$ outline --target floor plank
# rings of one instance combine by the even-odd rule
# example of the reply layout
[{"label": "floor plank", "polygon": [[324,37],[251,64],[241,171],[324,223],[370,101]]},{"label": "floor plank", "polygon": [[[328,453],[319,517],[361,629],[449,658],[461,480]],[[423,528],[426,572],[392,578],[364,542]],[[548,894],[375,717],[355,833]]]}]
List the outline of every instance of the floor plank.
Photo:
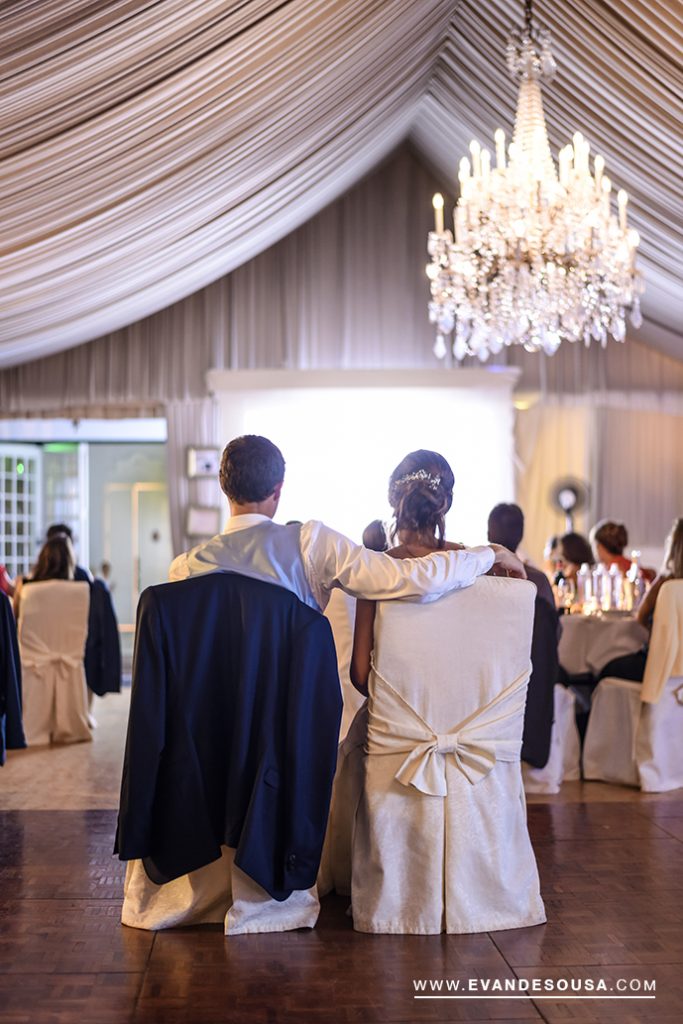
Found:
[{"label": "floor plank", "polygon": [[[119,920],[124,867],[112,854],[128,694],[98,702],[95,742],[67,748],[12,752],[0,774],[0,1015],[4,1024],[186,1024],[413,1024],[452,1021],[595,1024],[601,1022],[681,1024],[683,1010],[683,793],[644,795],[635,790],[592,783],[571,783],[557,797],[529,799],[529,824],[540,871],[549,922],[541,927],[470,936],[374,936],[353,932],[344,898],[327,898],[315,931],[225,938],[219,926],[151,933],[121,927]],[[656,1001],[540,999],[415,999],[413,980],[514,980],[656,980]]]}]

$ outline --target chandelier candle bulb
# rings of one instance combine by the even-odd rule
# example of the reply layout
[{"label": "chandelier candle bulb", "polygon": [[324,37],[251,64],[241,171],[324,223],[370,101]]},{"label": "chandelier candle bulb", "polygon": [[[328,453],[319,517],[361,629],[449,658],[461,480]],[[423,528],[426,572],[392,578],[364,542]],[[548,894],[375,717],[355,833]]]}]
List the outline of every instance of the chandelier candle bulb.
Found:
[{"label": "chandelier candle bulb", "polygon": [[603,157],[599,155],[596,155],[594,162],[595,185],[600,190],[602,177],[604,172],[605,162]]},{"label": "chandelier candle bulb", "polygon": [[444,230],[444,215],[443,217],[444,199],[441,193],[436,193],[434,196],[432,201],[435,215],[435,230],[437,234],[443,234]]},{"label": "chandelier candle bulb", "polygon": [[474,177],[476,178],[480,177],[481,171],[481,146],[477,140],[472,140],[469,147],[472,158],[472,172]]},{"label": "chandelier candle bulb", "polygon": [[559,170],[560,184],[566,188],[569,182],[569,175],[571,163],[571,154],[572,152],[570,147],[563,147],[559,153]]},{"label": "chandelier candle bulb", "polygon": [[496,165],[499,170],[505,170],[506,163],[505,152],[505,132],[500,128],[495,131],[494,137],[496,146]]}]

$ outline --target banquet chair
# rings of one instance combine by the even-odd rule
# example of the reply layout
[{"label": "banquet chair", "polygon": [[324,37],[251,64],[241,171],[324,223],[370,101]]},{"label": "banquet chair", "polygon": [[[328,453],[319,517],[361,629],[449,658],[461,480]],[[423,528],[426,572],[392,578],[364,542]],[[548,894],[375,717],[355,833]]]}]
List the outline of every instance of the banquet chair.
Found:
[{"label": "banquet chair", "polygon": [[550,756],[552,729],[554,714],[554,688],[559,678],[558,643],[558,614],[547,600],[537,594],[535,604],[531,651],[532,672],[529,681],[525,711],[521,757],[523,762],[540,769],[546,765]]},{"label": "banquet chair", "polygon": [[54,579],[25,584],[22,590],[19,614],[18,633],[23,683],[23,717],[26,740],[29,745],[90,741],[92,737],[88,722],[84,656],[87,634],[90,588],[88,583]]},{"label": "banquet chair", "polygon": [[650,645],[642,684],[610,677],[603,679],[595,690],[584,747],[584,777],[590,779],[638,787],[647,792],[663,792],[683,787],[683,748],[680,739],[683,728],[683,580],[671,580],[662,585],[656,603]]},{"label": "banquet chair", "polygon": [[553,697],[554,712],[549,755],[546,764],[539,768],[527,763],[522,763],[522,770],[525,792],[529,794],[557,794],[563,782],[579,780],[581,776],[581,755],[579,734],[576,722],[575,704],[576,698],[572,691],[561,684],[555,684]]},{"label": "banquet chair", "polygon": [[127,865],[121,923],[146,930],[221,922],[227,935],[291,930],[315,925],[319,912],[316,880],[329,809],[342,707],[335,651],[329,621],[281,586],[220,571],[146,589],[139,601],[131,701],[115,851]]},{"label": "banquet chair", "polygon": [[22,722],[22,700],[21,669],[15,620],[10,601],[6,594],[0,591],[0,767],[5,763],[7,750],[25,748],[26,744]]},{"label": "banquet chair", "polygon": [[340,745],[347,734],[357,712],[364,702],[364,698],[353,686],[350,679],[350,666],[355,617],[355,599],[338,589],[334,589],[331,593],[324,615],[330,623],[336,651],[339,676],[342,690],[343,707],[339,738]]},{"label": "banquet chair", "polygon": [[525,800],[519,763],[528,677],[535,590],[527,581],[482,577],[472,587],[454,592],[432,605],[380,601],[376,610],[373,666],[369,681],[368,718],[363,789],[356,816],[352,856],[352,911],[354,927],[358,931],[423,934],[480,932],[534,925],[545,921],[537,868],[527,829]]}]

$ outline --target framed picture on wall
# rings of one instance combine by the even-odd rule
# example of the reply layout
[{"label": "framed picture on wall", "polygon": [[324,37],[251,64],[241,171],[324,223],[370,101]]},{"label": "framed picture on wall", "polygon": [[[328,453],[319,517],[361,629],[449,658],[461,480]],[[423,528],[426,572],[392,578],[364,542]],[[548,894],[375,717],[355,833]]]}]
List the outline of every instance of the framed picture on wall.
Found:
[{"label": "framed picture on wall", "polygon": [[203,478],[207,477],[216,478],[219,472],[221,452],[219,448],[200,448],[190,447],[187,451],[187,474],[189,478]]},{"label": "framed picture on wall", "polygon": [[186,530],[187,535],[193,537],[211,537],[220,532],[220,523],[221,509],[218,507],[196,506],[190,506],[187,511]]}]

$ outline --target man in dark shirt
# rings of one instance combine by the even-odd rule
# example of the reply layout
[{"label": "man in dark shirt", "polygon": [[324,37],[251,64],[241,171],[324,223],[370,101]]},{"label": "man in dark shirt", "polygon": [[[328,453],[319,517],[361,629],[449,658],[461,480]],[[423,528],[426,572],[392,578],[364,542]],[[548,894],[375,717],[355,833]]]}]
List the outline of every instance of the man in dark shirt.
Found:
[{"label": "man in dark shirt", "polygon": [[[502,503],[495,506],[489,515],[488,522],[488,542],[499,544],[507,548],[514,554],[521,543],[524,531],[524,516],[522,510],[518,505],[511,503]],[[538,596],[549,602],[554,610],[555,603],[551,585],[545,573],[525,561],[524,566],[527,576],[537,587]]]}]

